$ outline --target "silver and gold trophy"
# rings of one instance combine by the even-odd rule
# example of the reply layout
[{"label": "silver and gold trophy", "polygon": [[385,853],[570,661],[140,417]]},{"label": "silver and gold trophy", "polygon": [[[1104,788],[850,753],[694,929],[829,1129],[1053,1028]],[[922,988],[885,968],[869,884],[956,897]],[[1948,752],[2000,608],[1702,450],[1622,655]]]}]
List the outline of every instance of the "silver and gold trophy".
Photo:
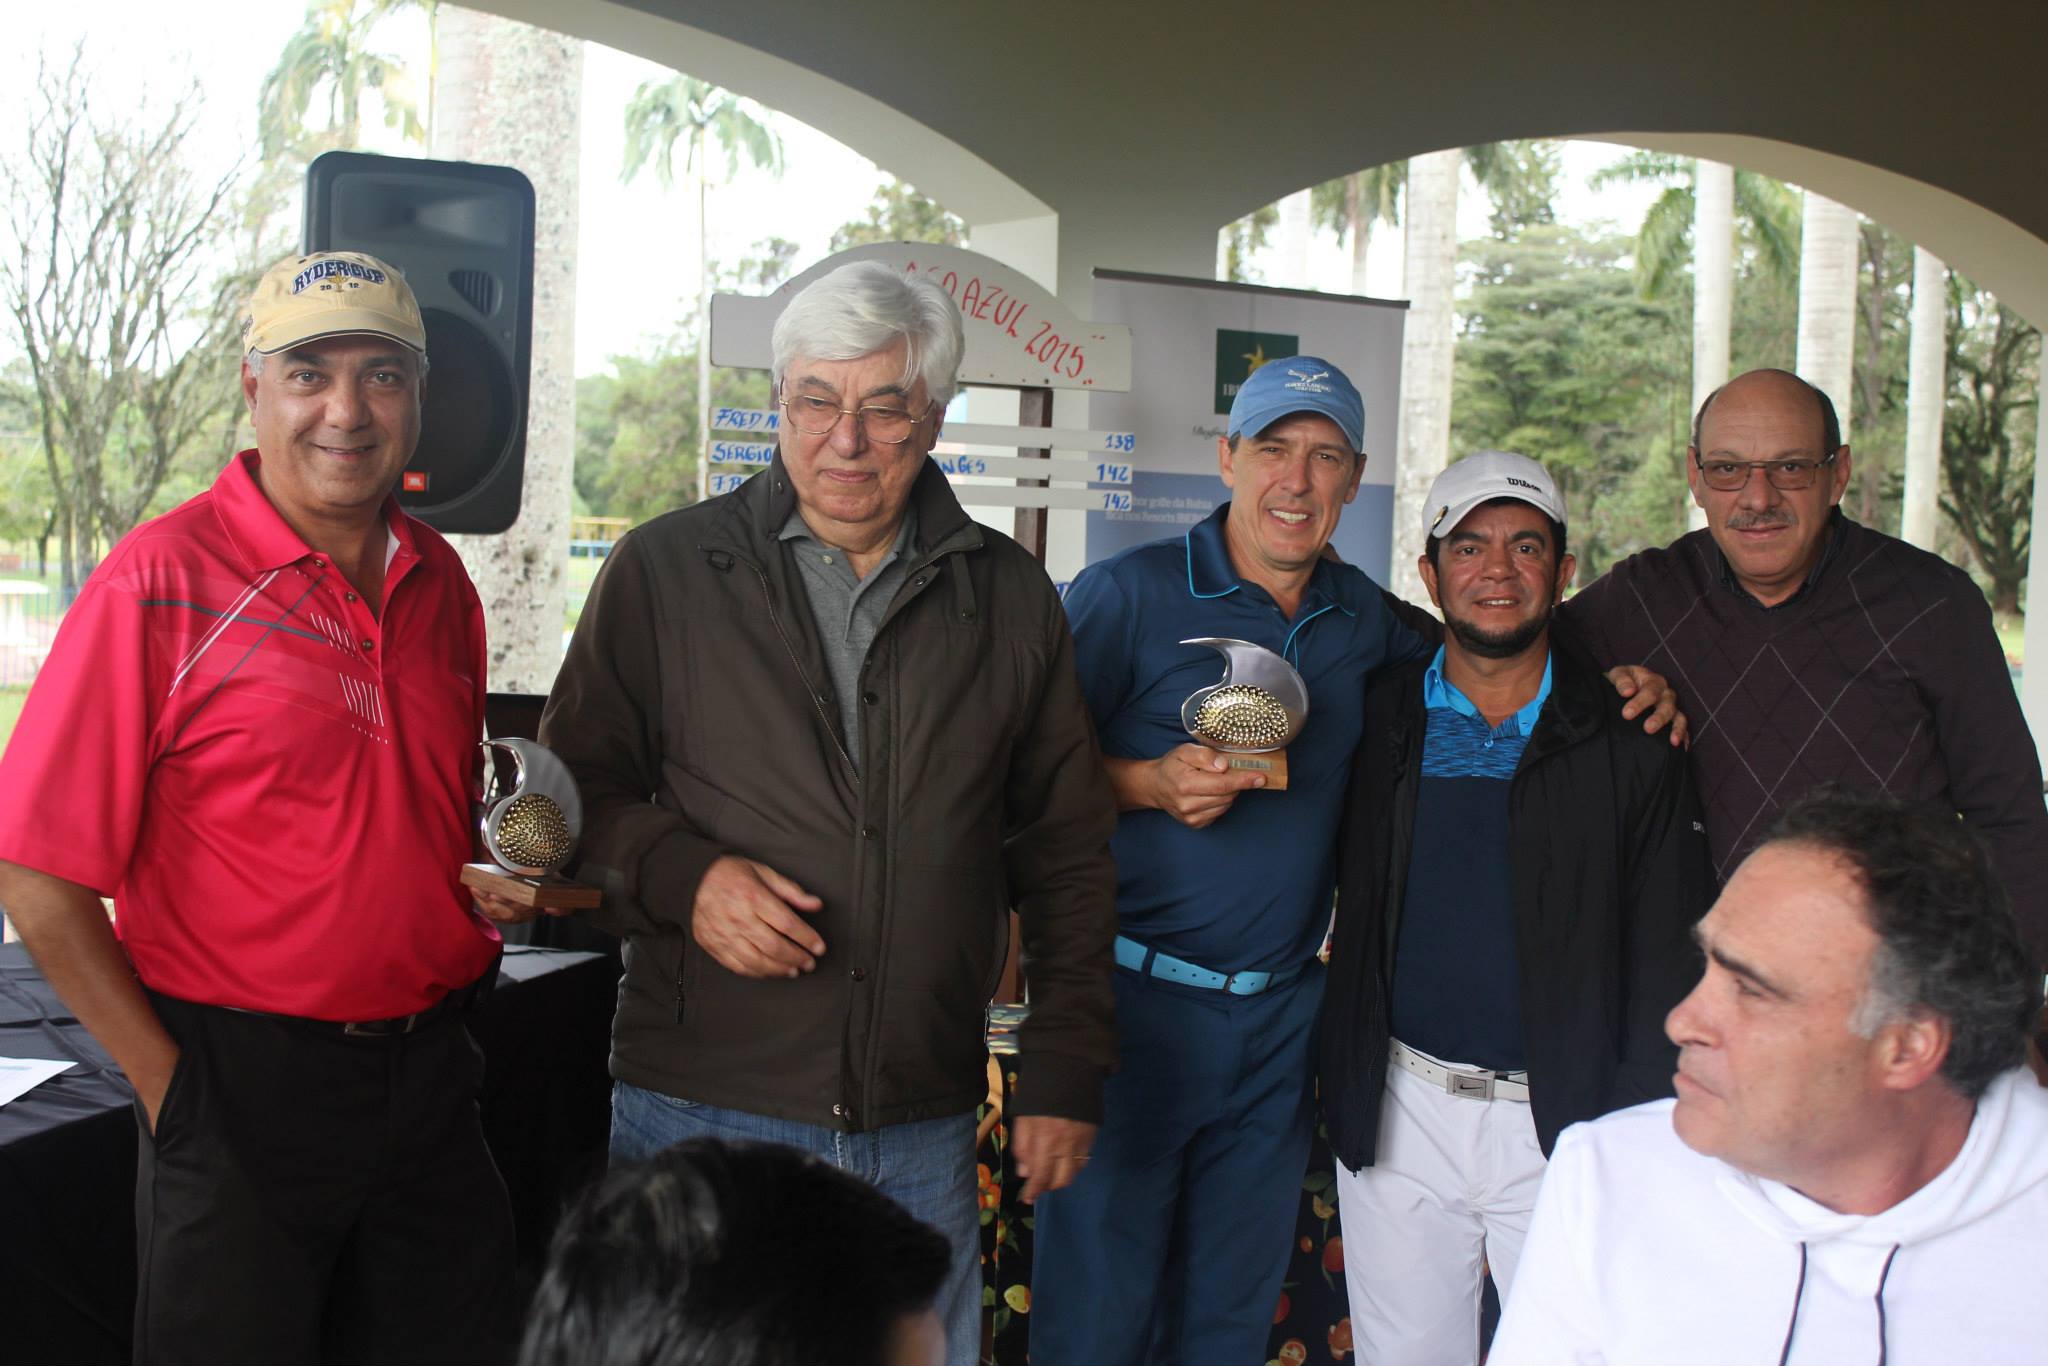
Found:
[{"label": "silver and gold trophy", "polygon": [[1279,655],[1254,643],[1232,638],[1194,638],[1179,643],[1211,647],[1223,655],[1227,663],[1220,683],[1193,692],[1182,705],[1183,728],[1197,741],[1223,754],[1230,769],[1263,773],[1268,789],[1285,790],[1289,782],[1285,746],[1300,733],[1309,713],[1308,693],[1300,674]]},{"label": "silver and gold trophy", "polygon": [[[465,863],[460,879],[467,886],[492,893],[521,905],[551,910],[593,908],[601,903],[600,890],[558,876],[574,850],[582,819],[581,797],[572,775],[557,757],[534,741],[510,738],[483,741],[484,771],[482,842],[495,863]],[[508,754],[513,764],[512,791],[501,792],[493,750]]]}]

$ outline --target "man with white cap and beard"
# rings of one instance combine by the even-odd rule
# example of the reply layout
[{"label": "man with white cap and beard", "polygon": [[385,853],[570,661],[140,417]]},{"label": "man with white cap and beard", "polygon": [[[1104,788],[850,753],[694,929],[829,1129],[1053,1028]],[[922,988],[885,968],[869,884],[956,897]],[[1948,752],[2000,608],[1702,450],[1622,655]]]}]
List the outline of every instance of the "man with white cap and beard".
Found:
[{"label": "man with white cap and beard", "polygon": [[1370,689],[1339,850],[1339,899],[1321,1048],[1321,1099],[1335,1156],[1352,1329],[1361,1360],[1380,1366],[1460,1366],[1477,1361],[1482,1266],[1508,1292],[1552,1143],[1564,1125],[1669,1093],[1673,1051],[1661,1023],[1697,969],[1689,931],[1714,895],[1708,849],[1685,753],[1622,718],[1594,665],[1550,635],[1552,613],[1574,574],[1563,501],[1543,466],[1520,455],[1483,451],[1448,467],[1430,488],[1421,576],[1447,627],[1435,655],[1379,675]]}]

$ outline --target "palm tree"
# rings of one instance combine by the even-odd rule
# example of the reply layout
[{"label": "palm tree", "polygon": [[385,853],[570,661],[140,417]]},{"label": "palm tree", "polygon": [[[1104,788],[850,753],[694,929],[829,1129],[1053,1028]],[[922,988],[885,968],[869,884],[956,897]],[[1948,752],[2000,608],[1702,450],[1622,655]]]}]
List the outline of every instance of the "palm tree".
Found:
[{"label": "palm tree", "polygon": [[1476,145],[1412,158],[1407,164],[1404,289],[1411,303],[1404,331],[1401,384],[1399,452],[1396,463],[1390,589],[1412,602],[1427,600],[1416,566],[1425,539],[1418,530],[1429,486],[1449,460],[1455,337],[1454,296],[1458,247],[1456,223],[1462,169],[1469,166],[1477,183],[1495,200],[1494,231],[1504,233],[1521,221],[1549,221],[1558,160],[1554,145],[1537,140]]},{"label": "palm tree", "polygon": [[[1734,248],[1738,234],[1769,276],[1789,282],[1798,276],[1799,206],[1785,186],[1765,176],[1709,161],[1695,161],[1659,152],[1635,151],[1595,173],[1590,182],[1594,189],[1617,183],[1652,183],[1667,187],[1648,209],[1635,237],[1634,256],[1639,291],[1647,300],[1665,297],[1691,263],[1693,274],[1692,412],[1730,376]],[[1680,487],[1689,526],[1704,526],[1704,513]]]},{"label": "palm tree", "polygon": [[1407,169],[1405,161],[1367,168],[1314,187],[1312,201],[1316,225],[1350,236],[1352,261],[1351,286],[1353,293],[1367,293],[1367,253],[1374,224],[1399,225],[1398,204]]},{"label": "palm tree", "polygon": [[1909,350],[1908,407],[1901,537],[1930,552],[1935,549],[1946,382],[1946,331],[1949,288],[1945,264],[1926,249],[1916,247]]},{"label": "palm tree", "polygon": [[1795,366],[1797,373],[1826,392],[1836,406],[1845,440],[1850,430],[1859,240],[1856,212],[1810,191],[1805,191],[1802,217],[1798,339]]},{"label": "palm tree", "polygon": [[664,190],[673,184],[673,157],[679,141],[685,148],[685,173],[696,180],[698,192],[698,230],[700,277],[700,324],[698,342],[698,500],[709,494],[710,416],[709,312],[711,287],[707,229],[710,178],[705,156],[712,141],[723,151],[728,182],[737,174],[742,154],[756,166],[779,176],[784,162],[780,141],[762,118],[756,118],[752,103],[706,82],[679,73],[665,81],[642,83],[625,110],[626,141],[621,178],[629,182],[651,161]]},{"label": "palm tree", "polygon": [[516,166],[535,184],[534,287],[523,490],[518,520],[502,535],[453,537],[485,608],[490,640],[490,687],[499,691],[546,692],[562,653],[575,429],[575,303],[583,43],[562,34],[463,7],[448,6],[441,16],[437,38],[442,59],[432,153],[440,158]]},{"label": "palm tree", "polygon": [[[398,130],[406,141],[424,141],[426,136],[412,92],[410,73],[401,58],[369,47],[375,29],[389,16],[421,0],[311,0],[302,27],[288,39],[273,69],[265,76],[258,98],[262,156],[267,163],[289,156],[307,160],[320,151],[358,146],[361,137],[363,96],[373,91],[380,98],[386,126]],[[310,123],[316,99],[325,95],[325,123],[316,128]]]},{"label": "palm tree", "polygon": [[[1588,182],[1595,190],[1615,183],[1649,183],[1667,186],[1647,211],[1635,239],[1635,264],[1639,288],[1646,298],[1662,298],[1694,257],[1693,225],[1697,217],[1696,178],[1703,163],[1654,151],[1635,151],[1595,173]],[[1801,220],[1797,202],[1784,184],[1757,173],[1736,169],[1730,175],[1732,220],[1744,244],[1754,253],[1766,271],[1784,281],[1797,277]]]},{"label": "palm tree", "polygon": [[1454,341],[1453,295],[1457,245],[1456,216],[1464,152],[1452,149],[1411,158],[1407,165],[1404,286],[1410,305],[1404,331],[1400,397],[1400,447],[1396,464],[1390,589],[1412,602],[1427,601],[1416,566],[1424,538],[1416,531],[1430,484],[1448,461]]}]

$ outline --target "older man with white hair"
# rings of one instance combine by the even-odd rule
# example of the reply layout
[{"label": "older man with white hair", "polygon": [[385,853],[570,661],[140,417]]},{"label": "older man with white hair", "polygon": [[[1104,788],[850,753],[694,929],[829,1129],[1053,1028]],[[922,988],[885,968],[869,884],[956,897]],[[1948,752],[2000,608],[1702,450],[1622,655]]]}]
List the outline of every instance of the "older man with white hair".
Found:
[{"label": "older man with white hair", "polygon": [[773,331],[774,384],[783,419],[776,461],[734,493],[657,518],[620,540],[593,588],[547,708],[540,735],[578,775],[585,806],[581,875],[607,891],[596,920],[628,940],[614,1033],[613,1154],[639,1159],[689,1135],[743,1136],[803,1147],[864,1175],[953,1240],[954,1270],[940,1302],[953,1363],[976,1359],[980,1303],[973,1111],[986,1092],[982,1015],[1004,962],[1010,908],[1020,911],[1034,1007],[1023,1034],[1011,1151],[1032,1195],[1071,1182],[1087,1156],[1114,1052],[1109,977],[1115,922],[1109,841],[1116,817],[1076,675],[1067,620],[1044,572],[1016,543],[968,518],[929,453],[956,385],[963,326],[952,300],[934,284],[868,261],[827,273],[792,298]]}]

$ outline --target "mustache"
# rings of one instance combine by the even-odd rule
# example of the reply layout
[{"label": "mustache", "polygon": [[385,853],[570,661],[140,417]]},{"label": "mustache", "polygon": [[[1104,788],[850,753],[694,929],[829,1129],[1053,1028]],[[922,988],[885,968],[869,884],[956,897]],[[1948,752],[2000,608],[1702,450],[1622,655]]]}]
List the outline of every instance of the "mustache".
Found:
[{"label": "mustache", "polygon": [[1750,512],[1738,512],[1731,514],[1725,526],[1731,530],[1739,530],[1796,525],[1796,517],[1791,510],[1783,507],[1776,507]]}]

